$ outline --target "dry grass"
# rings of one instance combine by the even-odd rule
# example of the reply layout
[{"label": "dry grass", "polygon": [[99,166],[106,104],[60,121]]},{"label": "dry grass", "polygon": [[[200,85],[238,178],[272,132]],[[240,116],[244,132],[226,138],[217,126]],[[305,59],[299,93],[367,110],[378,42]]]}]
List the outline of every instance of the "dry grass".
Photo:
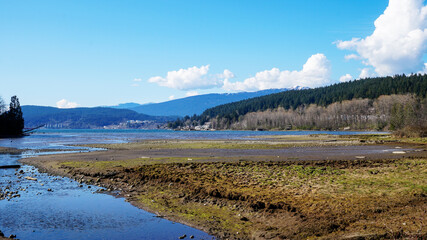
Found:
[{"label": "dry grass", "polygon": [[[352,235],[363,236],[420,236],[426,233],[426,229],[419,228],[426,222],[427,168],[427,158],[379,161],[327,161],[305,162],[242,162],[188,163],[186,159],[173,159],[171,163],[162,158],[163,164],[132,160],[127,164],[112,161],[104,162],[66,162],[61,165],[72,173],[99,177],[108,176],[106,184],[118,185],[122,188],[130,185],[134,186],[134,200],[140,204],[154,210],[160,214],[198,225],[211,232],[223,237],[284,238],[313,238],[326,237],[341,238]],[[173,162],[179,160],[185,163]]]}]

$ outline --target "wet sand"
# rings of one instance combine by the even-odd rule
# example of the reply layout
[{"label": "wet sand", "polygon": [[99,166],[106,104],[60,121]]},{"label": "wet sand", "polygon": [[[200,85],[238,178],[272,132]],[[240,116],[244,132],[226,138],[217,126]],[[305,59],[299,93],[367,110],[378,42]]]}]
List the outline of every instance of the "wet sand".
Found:
[{"label": "wet sand", "polygon": [[[427,152],[420,145],[414,144],[392,143],[393,144],[353,145],[348,146],[298,147],[294,147],[279,149],[118,149],[113,149],[105,151],[52,155],[38,157],[23,160],[23,162],[28,164],[37,165],[41,162],[48,162],[53,161],[57,162],[66,161],[102,161],[156,158],[197,158],[197,161],[224,161],[243,160],[266,161],[307,160],[341,160],[364,159],[370,160],[385,159],[397,159],[407,157],[423,157],[427,156]],[[397,154],[392,152],[403,151],[403,154]]]}]

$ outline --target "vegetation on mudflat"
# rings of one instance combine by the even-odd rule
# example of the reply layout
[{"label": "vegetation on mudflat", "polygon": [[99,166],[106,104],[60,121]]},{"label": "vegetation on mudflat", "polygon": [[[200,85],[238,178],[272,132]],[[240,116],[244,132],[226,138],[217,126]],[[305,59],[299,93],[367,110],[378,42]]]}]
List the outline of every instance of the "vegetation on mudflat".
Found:
[{"label": "vegetation on mudflat", "polygon": [[224,238],[290,238],[294,239],[317,238],[343,238],[351,236],[357,237],[376,238],[426,237],[427,231],[423,226],[426,221],[427,175],[427,158],[407,159],[397,160],[310,161],[258,162],[249,161],[207,162],[202,163],[195,159],[191,162],[162,161],[161,164],[139,160],[119,161],[93,161],[63,162],[57,166],[74,176],[83,176],[108,188],[122,189],[125,196],[136,204],[147,208],[163,216],[198,226],[211,233]]},{"label": "vegetation on mudflat", "polygon": [[[89,144],[84,146],[109,149],[114,150],[163,149],[279,149],[296,146],[303,147],[336,145],[351,145],[360,144],[358,137],[352,136],[315,135],[307,136],[288,135],[284,136],[271,136],[257,137],[260,138],[272,138],[267,141],[265,140],[200,140],[196,141],[192,140],[147,140],[138,142],[111,144]],[[374,140],[384,140],[389,138],[388,135],[380,135]]]}]

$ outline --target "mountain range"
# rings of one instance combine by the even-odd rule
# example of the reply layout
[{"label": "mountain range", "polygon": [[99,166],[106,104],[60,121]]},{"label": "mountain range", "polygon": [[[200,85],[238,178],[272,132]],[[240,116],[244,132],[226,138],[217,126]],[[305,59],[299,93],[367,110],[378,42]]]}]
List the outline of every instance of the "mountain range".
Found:
[{"label": "mountain range", "polygon": [[178,117],[197,115],[202,113],[207,109],[224,104],[235,102],[251,98],[258,97],[290,90],[297,89],[306,89],[299,87],[288,89],[271,89],[253,92],[225,93],[221,94],[217,93],[207,94],[194,96],[158,103],[139,104],[135,103],[126,103],[113,106],[109,106],[112,108],[124,108],[136,111],[136,112],[154,116],[174,116]]},{"label": "mountain range", "polygon": [[148,127],[154,127],[154,123],[164,123],[186,115],[191,116],[202,113],[207,109],[224,104],[286,91],[291,89],[271,89],[254,92],[227,93],[221,94],[209,94],[193,96],[160,103],[150,103],[146,104],[130,103],[125,103],[114,106],[108,106],[88,108],[81,108],[61,109],[53,107],[27,105],[22,107],[26,127],[35,127],[41,125],[45,125],[51,128],[101,128],[105,127],[112,128],[129,127],[129,123],[139,122],[136,127],[147,127],[140,122],[151,122]]}]

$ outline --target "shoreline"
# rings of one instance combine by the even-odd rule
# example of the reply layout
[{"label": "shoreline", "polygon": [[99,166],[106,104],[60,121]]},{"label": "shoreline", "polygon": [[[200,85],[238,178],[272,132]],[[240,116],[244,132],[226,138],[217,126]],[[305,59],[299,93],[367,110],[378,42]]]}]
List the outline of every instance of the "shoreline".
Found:
[{"label": "shoreline", "polygon": [[[368,156],[362,159],[355,159],[353,152],[350,159],[340,160],[343,156],[333,159],[276,159],[263,155],[243,155],[252,151],[241,147],[242,141],[222,141],[224,149],[218,148],[214,149],[202,147],[211,147],[212,141],[207,141],[199,145],[200,141],[180,140],[166,141],[151,141],[121,144],[110,144],[109,150],[100,152],[64,154],[25,159],[19,161],[37,167],[40,171],[73,178],[88,184],[100,185],[112,190],[119,190],[121,196],[135,206],[170,220],[179,222],[204,231],[221,238],[254,238],[265,239],[283,236],[283,232],[289,232],[288,237],[303,239],[310,236],[310,231],[304,230],[305,222],[311,222],[312,218],[303,212],[312,210],[305,210],[304,203],[290,195],[287,201],[281,202],[267,190],[259,199],[269,196],[263,202],[255,201],[257,193],[251,190],[258,189],[262,192],[265,187],[259,186],[260,182],[253,181],[253,177],[247,176],[243,179],[255,183],[254,187],[240,189],[242,185],[233,185],[228,182],[236,176],[224,175],[215,168],[222,168],[223,172],[245,170],[239,174],[246,174],[247,170],[261,169],[263,174],[264,169],[273,169],[280,172],[286,170],[295,178],[292,174],[305,174],[302,179],[296,178],[303,186],[324,176],[341,177],[333,171],[343,171],[347,173],[347,169],[362,170],[366,168],[374,168],[370,171],[381,171],[381,167],[388,169],[393,165],[414,161],[424,166],[427,159],[424,145],[407,145],[401,142],[396,145],[418,147],[409,155],[401,156],[394,154],[385,159],[383,154]],[[258,220],[273,221],[287,215],[287,221],[297,221],[301,230],[292,230],[292,224],[288,224],[288,230],[283,230],[277,222],[270,224],[271,230]],[[331,232],[323,232],[320,236],[344,237],[339,227]],[[255,147],[270,147],[266,149],[276,155],[277,145],[259,145],[257,140]],[[201,182],[197,179],[188,177],[190,172],[206,179]],[[232,144],[236,144],[232,150],[239,150],[236,156],[232,156],[233,151],[227,151]],[[284,187],[286,191],[298,193],[298,189]],[[285,145],[289,149],[298,149],[305,148]],[[304,169],[314,169],[315,173],[306,173]],[[345,219],[340,224],[348,225],[346,217],[339,215]],[[221,178],[230,179],[219,184],[210,181],[221,182]],[[374,231],[377,236],[381,232],[376,226]],[[230,185],[231,192],[221,185]],[[378,144],[363,144],[362,146],[377,146]],[[186,144],[194,145],[192,148],[186,148]],[[197,152],[198,157],[189,158]],[[395,143],[390,143],[392,148],[396,147]],[[224,223],[237,226],[223,226]],[[310,196],[310,191],[302,194]],[[329,147],[320,146],[318,150]],[[329,223],[323,222],[328,229]],[[191,187],[198,191],[190,191]],[[208,215],[208,220],[202,217]],[[186,153],[190,157],[183,157]],[[179,150],[176,145],[182,146]],[[213,153],[218,156],[212,157]]]}]

